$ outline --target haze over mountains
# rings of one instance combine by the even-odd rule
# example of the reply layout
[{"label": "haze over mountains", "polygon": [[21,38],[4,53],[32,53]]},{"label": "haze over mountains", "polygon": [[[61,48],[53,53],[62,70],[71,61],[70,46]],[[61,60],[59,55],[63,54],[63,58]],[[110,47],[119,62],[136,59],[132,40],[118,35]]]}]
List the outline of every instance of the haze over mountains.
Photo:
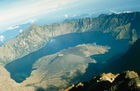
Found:
[{"label": "haze over mountains", "polygon": [[[137,41],[138,38],[140,38],[140,25],[139,27],[140,21],[140,12],[133,12],[131,13],[127,13],[115,14],[107,15],[103,14],[96,18],[90,17],[83,18],[79,19],[73,19],[67,20],[62,23],[57,23],[45,25],[38,25],[36,24],[32,25],[21,33],[16,37],[12,39],[1,45],[0,50],[0,65],[3,66],[1,72],[9,73],[5,69],[9,70],[10,75],[13,80],[10,79],[9,75],[5,76],[11,81],[7,81],[13,85],[17,83],[17,89],[14,88],[13,91],[20,89],[30,89],[30,91],[36,90],[40,88],[46,89],[48,91],[56,90],[67,87],[80,81],[86,81],[90,79],[101,72],[101,68],[104,67],[105,63],[109,63],[119,59],[125,53],[127,55],[131,55],[129,53],[136,54],[132,51],[138,49],[139,40]],[[132,46],[131,50],[129,52],[128,49]],[[114,70],[120,71],[118,68]],[[123,61],[119,61],[118,60],[119,64]],[[125,69],[126,70],[128,69],[128,65]],[[123,58],[124,61],[128,59]],[[139,61],[139,58],[135,59]],[[133,62],[130,61],[131,65]],[[121,66],[125,65],[126,62]],[[0,85],[4,83],[2,82]],[[133,46],[138,46],[134,47]],[[135,60],[134,62],[135,65]]]}]

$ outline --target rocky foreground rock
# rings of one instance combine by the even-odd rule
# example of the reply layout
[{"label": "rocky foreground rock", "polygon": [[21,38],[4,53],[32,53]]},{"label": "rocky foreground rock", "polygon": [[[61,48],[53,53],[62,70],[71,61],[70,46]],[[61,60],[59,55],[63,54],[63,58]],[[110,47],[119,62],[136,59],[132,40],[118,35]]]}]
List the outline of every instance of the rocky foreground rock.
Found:
[{"label": "rocky foreground rock", "polygon": [[71,85],[73,86],[66,88],[68,89],[59,90],[62,91],[140,91],[140,78],[136,72],[132,71],[125,71],[125,72],[118,74],[107,73],[107,74],[104,73],[99,76],[96,77],[89,81],[77,84],[78,85]]}]

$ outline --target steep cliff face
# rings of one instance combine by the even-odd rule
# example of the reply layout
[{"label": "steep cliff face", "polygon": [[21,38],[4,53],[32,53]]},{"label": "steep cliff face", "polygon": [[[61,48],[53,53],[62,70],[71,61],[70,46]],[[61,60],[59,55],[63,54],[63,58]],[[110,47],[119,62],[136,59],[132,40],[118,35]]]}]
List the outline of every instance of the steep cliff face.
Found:
[{"label": "steep cliff face", "polygon": [[57,36],[74,32],[96,31],[100,31],[104,33],[110,33],[114,38],[119,39],[130,39],[128,40],[132,43],[137,40],[137,39],[140,35],[139,29],[140,29],[139,25],[140,21],[140,13],[138,12],[134,12],[136,13],[127,13],[121,14],[115,15],[117,14],[107,15],[102,15],[96,18],[85,18],[76,20],[72,20],[66,21],[62,24],[58,23],[49,25],[33,25],[31,26],[18,36],[15,38],[7,42],[0,47],[0,64],[3,65],[4,65],[18,58],[20,58],[30,53],[39,49],[45,45],[49,39],[50,37],[54,37]]},{"label": "steep cliff face", "polygon": [[[140,62],[140,39],[138,39],[126,53],[127,54],[125,54],[121,57],[119,57],[121,58],[113,62],[109,63],[108,64],[106,67],[106,71],[119,72],[123,70],[133,70],[137,71],[140,75],[140,66],[139,68]],[[111,70],[110,68],[111,66]]]}]

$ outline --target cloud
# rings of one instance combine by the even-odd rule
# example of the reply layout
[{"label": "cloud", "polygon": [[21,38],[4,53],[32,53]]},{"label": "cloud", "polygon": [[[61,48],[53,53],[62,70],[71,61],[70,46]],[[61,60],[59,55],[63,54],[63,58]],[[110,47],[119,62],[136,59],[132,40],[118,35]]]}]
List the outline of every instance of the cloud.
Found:
[{"label": "cloud", "polygon": [[17,26],[12,26],[8,27],[8,30],[11,30],[16,29],[20,27],[19,25],[15,25]]},{"label": "cloud", "polygon": [[28,23],[33,23],[37,20],[34,19],[32,19],[28,21],[30,22]]},{"label": "cloud", "polygon": [[[37,20],[35,19],[29,19],[23,23],[19,24],[20,25],[15,25],[14,27],[14,25],[7,28],[7,30],[11,30],[20,28],[20,26],[26,24],[30,23],[31,24],[35,22]],[[18,31],[21,33],[24,31],[21,29]]]},{"label": "cloud", "polygon": [[132,13],[132,11],[118,11],[120,12],[113,10],[108,10],[112,13],[118,14],[125,13]]},{"label": "cloud", "polygon": [[22,24],[26,24],[31,23],[31,24],[35,22],[36,21],[38,20],[36,19],[28,19],[28,20],[21,24],[22,26]]},{"label": "cloud", "polygon": [[132,13],[132,11],[125,11],[122,13]]},{"label": "cloud", "polygon": [[28,19],[28,20],[23,23],[22,23],[18,25],[8,27],[7,29],[10,30],[16,29],[20,28],[20,25],[31,23],[31,24],[35,22],[37,20],[35,19]]},{"label": "cloud", "polygon": [[120,14],[122,12],[118,12],[114,10],[109,10],[110,12],[116,14]]},{"label": "cloud", "polygon": [[76,17],[78,15],[74,14],[73,13],[72,17]]},{"label": "cloud", "polygon": [[[49,13],[53,12],[57,10],[58,11],[60,9],[65,9],[65,7],[68,7],[73,3],[79,0],[28,0],[30,1],[26,0],[21,0],[23,1],[18,1],[14,3],[10,6],[7,6],[9,5],[8,2],[6,6],[0,6],[3,8],[0,8],[0,13],[1,11],[0,18],[0,22],[1,20],[0,25],[3,27],[0,27],[0,29],[5,28],[8,26],[11,26],[23,23],[23,22],[27,22],[25,21],[32,18],[36,18],[35,19],[40,16],[45,15]],[[32,20],[29,22],[33,23],[35,21],[33,20],[32,22]],[[13,27],[8,28],[11,29],[13,29]]]},{"label": "cloud", "polygon": [[0,35],[0,41],[3,42],[4,40],[4,36],[2,35]]},{"label": "cloud", "polygon": [[69,17],[68,14],[65,14],[64,17],[67,18]]},{"label": "cloud", "polygon": [[18,31],[21,33],[24,31],[21,29]]}]

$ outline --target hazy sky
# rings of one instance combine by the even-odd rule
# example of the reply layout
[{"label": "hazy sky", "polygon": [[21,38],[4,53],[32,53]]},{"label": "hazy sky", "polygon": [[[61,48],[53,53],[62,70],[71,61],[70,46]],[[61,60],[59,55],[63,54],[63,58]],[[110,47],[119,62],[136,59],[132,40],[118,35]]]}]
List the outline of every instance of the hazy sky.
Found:
[{"label": "hazy sky", "polygon": [[27,23],[28,22],[33,22],[43,17],[50,18],[50,20],[52,16],[57,17],[61,16],[62,17],[66,18],[86,13],[96,13],[100,12],[100,13],[108,11],[122,11],[126,10],[133,11],[139,11],[140,9],[140,0],[0,0],[0,32],[3,32],[13,27],[10,26],[13,26]]}]

